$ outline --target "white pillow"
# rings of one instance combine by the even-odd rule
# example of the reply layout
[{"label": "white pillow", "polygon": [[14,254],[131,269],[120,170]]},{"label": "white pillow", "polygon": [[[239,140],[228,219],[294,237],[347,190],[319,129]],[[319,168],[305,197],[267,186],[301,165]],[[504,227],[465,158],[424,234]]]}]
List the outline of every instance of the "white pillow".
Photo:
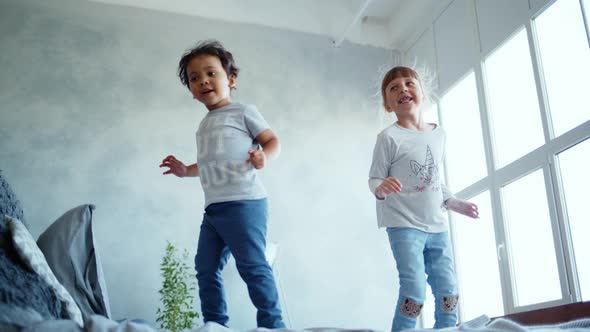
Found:
[{"label": "white pillow", "polygon": [[72,297],[67,291],[59,282],[50,268],[43,254],[29,232],[19,219],[7,216],[5,220],[12,235],[12,239],[16,250],[23,261],[49,285],[56,293],[58,297],[65,306],[67,312],[70,318],[75,321],[78,325],[83,326],[82,314]]}]

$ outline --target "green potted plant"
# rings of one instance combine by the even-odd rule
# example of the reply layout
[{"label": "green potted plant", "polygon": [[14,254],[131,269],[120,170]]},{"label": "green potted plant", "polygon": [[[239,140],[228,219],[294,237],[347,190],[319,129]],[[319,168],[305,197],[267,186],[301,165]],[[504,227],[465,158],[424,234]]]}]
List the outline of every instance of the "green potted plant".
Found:
[{"label": "green potted plant", "polygon": [[161,303],[161,307],[157,309],[157,317],[156,321],[160,323],[160,327],[175,332],[193,328],[195,319],[199,317],[199,313],[193,310],[194,295],[195,289],[195,278],[191,272],[192,270],[186,262],[189,255],[186,248],[181,256],[177,248],[168,241],[167,243],[165,256],[163,258],[160,269],[163,280],[162,288],[159,291]]}]

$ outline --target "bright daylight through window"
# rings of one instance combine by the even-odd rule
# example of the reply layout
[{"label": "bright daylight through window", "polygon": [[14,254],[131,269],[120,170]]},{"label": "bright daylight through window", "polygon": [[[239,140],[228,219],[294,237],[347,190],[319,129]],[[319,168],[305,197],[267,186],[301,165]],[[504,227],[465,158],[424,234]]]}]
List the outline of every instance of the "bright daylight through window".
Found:
[{"label": "bright daylight through window", "polygon": [[535,21],[543,70],[555,136],[558,136],[590,119],[590,108],[584,98],[587,93],[587,79],[590,75],[590,51],[579,1],[563,0],[555,3],[539,16]]},{"label": "bright daylight through window", "polygon": [[484,150],[477,92],[474,73],[472,72],[459,82],[441,98],[440,104],[442,116],[442,124],[447,135],[446,165],[448,170],[448,185],[453,192],[457,192],[486,176],[486,159]]},{"label": "bright daylight through window", "polygon": [[559,154],[559,163],[562,179],[570,231],[573,242],[573,246],[577,271],[577,277],[580,284],[583,301],[590,301],[590,241],[586,240],[590,232],[590,224],[588,221],[588,201],[586,192],[590,186],[590,177],[587,176],[587,169],[590,153],[590,139],[587,140]]},{"label": "bright daylight through window", "polygon": [[544,143],[543,130],[532,66],[526,30],[522,29],[510,40],[503,45],[485,60],[485,73],[488,91],[489,110],[495,141],[496,162],[498,167],[502,167],[521,157]]}]

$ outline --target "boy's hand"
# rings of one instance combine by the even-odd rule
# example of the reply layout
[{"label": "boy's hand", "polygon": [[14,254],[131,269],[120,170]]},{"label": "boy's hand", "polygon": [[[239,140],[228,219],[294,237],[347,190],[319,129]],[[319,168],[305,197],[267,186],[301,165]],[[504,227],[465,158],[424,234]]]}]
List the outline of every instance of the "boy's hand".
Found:
[{"label": "boy's hand", "polygon": [[245,161],[252,164],[254,168],[259,169],[261,169],[265,166],[266,162],[266,154],[261,150],[254,150],[252,149],[248,151],[249,155],[249,158]]},{"label": "boy's hand", "polygon": [[466,216],[475,219],[479,219],[479,214],[477,205],[473,203],[459,199],[451,198],[446,201],[446,205],[448,209],[455,212]]},{"label": "boy's hand", "polygon": [[375,194],[379,199],[383,199],[393,193],[397,193],[401,192],[402,187],[403,187],[401,183],[397,178],[392,177],[388,177],[375,189]]},{"label": "boy's hand", "polygon": [[161,167],[168,167],[169,169],[163,173],[163,175],[172,174],[173,174],[179,177],[185,177],[187,174],[187,167],[180,161],[176,159],[173,155],[170,155],[163,159],[163,160],[160,166]]}]

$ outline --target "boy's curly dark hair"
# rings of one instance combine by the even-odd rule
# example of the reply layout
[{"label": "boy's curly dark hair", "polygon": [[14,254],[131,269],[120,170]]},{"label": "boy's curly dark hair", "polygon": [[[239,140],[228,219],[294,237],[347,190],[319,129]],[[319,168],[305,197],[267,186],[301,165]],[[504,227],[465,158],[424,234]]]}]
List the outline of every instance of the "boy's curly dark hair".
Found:
[{"label": "boy's curly dark hair", "polygon": [[200,42],[192,49],[186,52],[179,61],[178,70],[178,75],[182,84],[186,86],[190,91],[187,67],[191,60],[198,56],[205,54],[218,57],[220,59],[222,66],[229,77],[233,76],[237,78],[240,69],[236,65],[232,53],[226,50],[220,42],[216,40],[205,40]]}]

